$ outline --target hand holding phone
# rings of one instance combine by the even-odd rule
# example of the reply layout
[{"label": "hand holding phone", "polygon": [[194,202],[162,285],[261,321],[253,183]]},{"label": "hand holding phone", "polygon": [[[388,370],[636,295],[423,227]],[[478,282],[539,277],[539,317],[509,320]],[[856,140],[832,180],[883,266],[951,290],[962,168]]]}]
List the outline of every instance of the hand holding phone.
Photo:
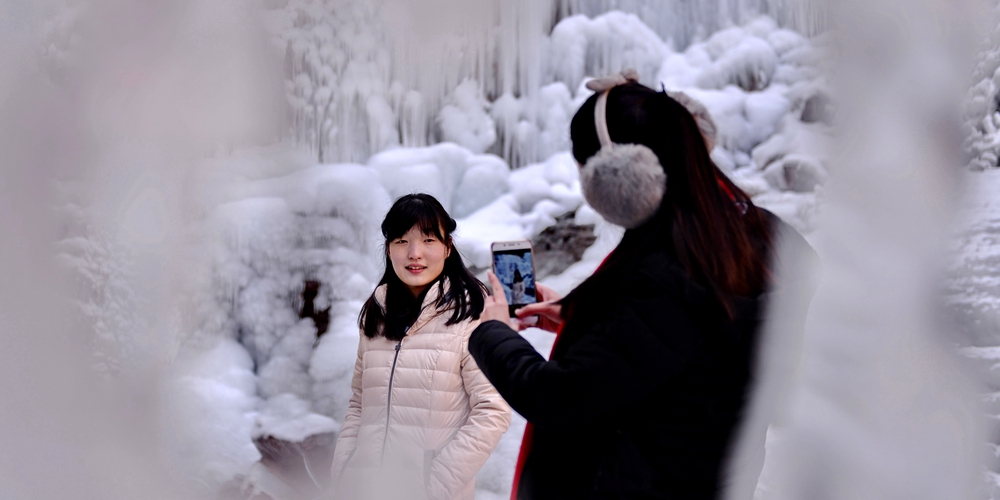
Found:
[{"label": "hand holding phone", "polygon": [[[530,327],[536,327],[549,332],[556,333],[562,323],[561,306],[558,302],[562,297],[552,289],[538,282],[537,287],[539,302],[527,305],[515,311],[517,318],[521,320],[519,323],[519,329],[524,329]],[[525,320],[533,317],[538,318],[534,322]]]},{"label": "hand holding phone", "polygon": [[509,317],[515,317],[514,310],[537,302],[537,293],[531,246],[530,242],[525,240],[505,242],[494,242],[491,247],[493,259],[493,271],[504,292],[509,307]]},{"label": "hand holding phone", "polygon": [[491,272],[487,272],[491,294],[485,298],[484,305],[484,309],[480,316],[481,321],[485,322],[492,320],[500,321],[512,328],[520,330],[520,326],[514,324],[509,315],[509,307],[502,286],[496,276]]}]

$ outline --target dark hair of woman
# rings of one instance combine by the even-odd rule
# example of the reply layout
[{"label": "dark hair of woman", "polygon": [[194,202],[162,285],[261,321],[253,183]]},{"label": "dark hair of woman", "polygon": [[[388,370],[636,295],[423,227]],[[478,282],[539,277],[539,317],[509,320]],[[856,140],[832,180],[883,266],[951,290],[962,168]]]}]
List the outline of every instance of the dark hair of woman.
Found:
[{"label": "dark hair of woman", "polygon": [[[615,144],[643,144],[654,152],[667,175],[667,189],[657,213],[640,227],[626,231],[621,242],[602,267],[563,300],[565,317],[570,317],[569,310],[586,311],[621,284],[615,278],[629,274],[621,272],[634,266],[648,253],[665,248],[696,282],[706,287],[716,298],[728,316],[732,317],[731,296],[755,296],[764,290],[770,280],[769,257],[771,244],[770,225],[762,211],[754,209],[749,196],[728,179],[711,160],[705,141],[693,117],[685,107],[667,95],[636,83],[615,86],[608,95],[606,117],[611,139]],[[582,165],[601,148],[594,122],[596,94],[584,103],[571,122],[571,134],[574,156]]]},{"label": "dark hair of woman", "polygon": [[434,306],[439,310],[452,310],[451,316],[445,324],[452,325],[470,318],[478,319],[483,310],[486,287],[465,267],[460,254],[453,244],[452,234],[456,228],[456,221],[450,217],[438,200],[428,194],[409,194],[398,199],[389,210],[382,223],[381,228],[386,244],[402,236],[416,225],[424,234],[433,235],[453,250],[444,262],[442,274],[416,298],[395,273],[389,258],[388,251],[384,251],[385,257],[385,271],[379,283],[387,285],[384,309],[377,303],[374,292],[362,307],[358,321],[360,328],[369,339],[381,335],[391,340],[400,340],[419,314],[426,293],[434,286],[443,287],[443,278],[447,278],[450,286],[448,293],[441,293]]}]

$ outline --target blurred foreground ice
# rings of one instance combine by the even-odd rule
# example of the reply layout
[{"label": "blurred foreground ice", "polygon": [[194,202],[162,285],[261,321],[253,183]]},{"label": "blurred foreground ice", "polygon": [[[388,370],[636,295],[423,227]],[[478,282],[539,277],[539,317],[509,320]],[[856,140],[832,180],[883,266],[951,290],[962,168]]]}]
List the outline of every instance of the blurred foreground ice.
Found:
[{"label": "blurred foreground ice", "polygon": [[[834,159],[821,145],[831,133],[831,90],[823,74],[834,43],[830,34],[807,38],[765,17],[751,18],[681,47],[630,14],[566,17],[534,46],[507,51],[516,60],[521,50],[536,51],[545,71],[522,73],[500,63],[506,77],[477,82],[434,74],[435,93],[420,96],[393,85],[378,50],[362,32],[350,39],[370,51],[363,64],[332,48],[328,26],[295,33],[309,18],[272,19],[271,31],[304,38],[312,47],[284,45],[314,73],[281,89],[261,36],[248,30],[253,15],[235,1],[110,2],[103,11],[69,10],[52,25],[44,48],[24,75],[0,73],[0,91],[20,97],[3,101],[3,144],[12,168],[0,172],[4,233],[27,235],[0,248],[4,266],[0,326],[22,334],[2,351],[5,380],[26,380],[25,386],[5,387],[1,429],[6,432],[0,493],[29,491],[39,498],[67,498],[70,490],[105,498],[134,498],[157,481],[159,459],[178,468],[184,483],[207,495],[260,458],[250,439],[267,434],[293,440],[315,433],[336,432],[346,404],[357,339],[356,313],[381,271],[378,223],[392,198],[418,189],[438,196],[459,220],[458,246],[473,267],[484,269],[492,240],[532,237],[567,212],[580,224],[594,224],[598,238],[580,262],[545,282],[565,293],[587,276],[621,236],[583,203],[568,146],[567,122],[586,95],[584,79],[627,66],[639,68],[646,84],[684,91],[706,104],[721,132],[712,158],[755,199],[807,235],[830,263],[820,294],[797,399],[785,417],[784,449],[769,461],[775,498],[803,498],[820,491],[828,498],[950,498],[976,463],[961,447],[980,438],[959,372],[939,351],[929,295],[953,197],[947,145],[920,124],[947,124],[948,75],[959,74],[936,49],[945,45],[929,35],[910,59],[894,32],[859,49],[874,78],[849,90],[871,113],[852,114],[847,157]],[[316,152],[282,144],[250,149],[247,145],[276,142],[276,103],[291,95],[293,125],[328,138],[325,160],[341,158],[355,163],[316,163]],[[524,423],[518,418],[478,477],[481,498],[505,496]],[[53,240],[77,279],[77,314],[71,322],[47,310],[63,293],[47,244]],[[316,308],[329,308],[330,326],[317,343],[314,321],[298,318],[303,281],[321,281]],[[883,0],[889,17],[874,15],[869,35],[904,18],[926,23],[927,11]],[[106,400],[94,395],[90,364],[113,381],[135,382]],[[837,179],[837,201],[821,227],[817,214],[827,178]],[[338,98],[334,86],[356,110],[328,122],[320,113]],[[57,475],[45,461],[54,455],[95,468]],[[166,371],[165,401],[145,400]],[[552,337],[536,330],[525,334],[545,353]],[[44,216],[53,205],[65,207],[59,221]],[[3,68],[26,67],[5,51]],[[132,484],[115,483],[119,470],[129,470]],[[51,380],[83,384],[52,391]],[[961,21],[961,10],[930,2]],[[3,39],[32,38],[13,28]],[[420,148],[430,137],[451,141]],[[302,2],[267,2],[292,9]],[[81,353],[97,351],[96,364]]]}]

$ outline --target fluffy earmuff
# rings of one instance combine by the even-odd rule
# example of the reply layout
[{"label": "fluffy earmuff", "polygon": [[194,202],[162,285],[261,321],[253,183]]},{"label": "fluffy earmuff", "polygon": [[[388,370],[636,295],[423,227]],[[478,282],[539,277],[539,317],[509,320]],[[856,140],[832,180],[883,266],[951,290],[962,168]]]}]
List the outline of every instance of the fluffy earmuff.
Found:
[{"label": "fluffy earmuff", "polygon": [[[654,216],[658,210],[666,190],[666,174],[652,150],[641,144],[616,144],[611,141],[606,119],[607,98],[611,88],[627,81],[634,81],[631,74],[624,73],[608,79],[606,88],[591,88],[600,92],[595,107],[595,123],[599,140],[602,147],[600,151],[587,160],[581,171],[581,183],[585,200],[608,221],[629,229],[638,227]],[[605,86],[600,81],[594,86]]]},{"label": "fluffy earmuff", "polygon": [[609,148],[604,148],[588,160],[581,171],[581,181],[584,197],[591,206],[608,221],[629,229],[638,227],[651,218],[658,210],[666,189],[666,175],[654,153],[646,146],[634,144],[619,144]]}]

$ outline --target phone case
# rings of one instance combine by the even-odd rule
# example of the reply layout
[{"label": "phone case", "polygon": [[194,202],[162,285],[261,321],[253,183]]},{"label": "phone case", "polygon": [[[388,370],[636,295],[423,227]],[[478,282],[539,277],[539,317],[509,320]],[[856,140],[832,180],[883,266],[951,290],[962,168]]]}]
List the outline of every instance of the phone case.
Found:
[{"label": "phone case", "polygon": [[512,318],[515,310],[528,304],[537,302],[537,291],[534,268],[534,256],[529,240],[509,242],[495,242],[491,247],[491,256],[493,271],[500,281],[505,290],[509,305],[509,313]]}]

